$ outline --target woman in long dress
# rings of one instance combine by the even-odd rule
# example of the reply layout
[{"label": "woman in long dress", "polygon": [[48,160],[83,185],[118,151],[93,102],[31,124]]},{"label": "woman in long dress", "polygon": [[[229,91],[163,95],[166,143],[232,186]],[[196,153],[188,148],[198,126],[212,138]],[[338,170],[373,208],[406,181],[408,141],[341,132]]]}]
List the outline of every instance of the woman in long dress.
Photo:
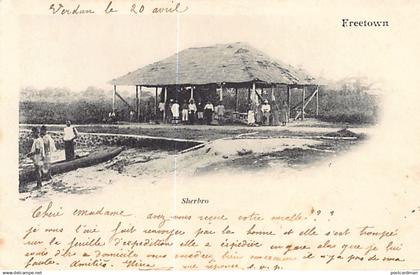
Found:
[{"label": "woman in long dress", "polygon": [[273,101],[274,105],[272,109],[272,125],[274,126],[278,126],[280,125],[279,110],[278,105],[274,102]]},{"label": "woman in long dress", "polygon": [[254,108],[255,119],[255,123],[259,125],[262,124],[263,116],[263,114],[261,108],[261,104],[258,104],[258,103],[254,105],[255,109]]},{"label": "woman in long dress", "polygon": [[288,121],[288,106],[286,102],[284,100],[280,108],[280,121],[282,124],[282,126],[285,126]]},{"label": "woman in long dress", "polygon": [[253,109],[254,109],[252,105],[250,104],[249,103],[247,117],[247,122],[248,126],[255,126],[255,113]]}]

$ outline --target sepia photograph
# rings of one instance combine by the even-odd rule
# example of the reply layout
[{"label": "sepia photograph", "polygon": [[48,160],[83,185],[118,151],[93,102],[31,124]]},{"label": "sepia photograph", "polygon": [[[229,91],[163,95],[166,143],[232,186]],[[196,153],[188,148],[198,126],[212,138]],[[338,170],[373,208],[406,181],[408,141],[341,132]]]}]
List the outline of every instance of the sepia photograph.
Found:
[{"label": "sepia photograph", "polygon": [[[87,86],[82,90],[75,91],[63,86],[39,88],[27,86],[21,88],[19,103],[19,154],[20,160],[19,189],[24,199],[62,192],[74,194],[99,191],[109,175],[122,178],[147,176],[158,177],[175,171],[192,177],[214,172],[239,173],[249,171],[303,169],[320,161],[327,161],[350,150],[369,138],[369,130],[379,122],[379,112],[381,85],[365,76],[352,76],[344,75],[334,80],[318,75],[311,75],[304,68],[304,64],[293,66],[267,54],[251,45],[258,44],[250,38],[251,34],[242,34],[244,42],[219,43],[201,47],[189,47],[161,60],[153,56],[147,57],[154,62],[95,86]],[[82,180],[93,179],[95,183],[87,185],[83,183],[73,184],[75,177]],[[137,61],[140,65],[146,63],[142,55],[148,55],[149,49],[144,48]],[[115,48],[114,60],[123,58]],[[273,50],[283,52],[280,45]],[[176,156],[177,166],[172,162]],[[107,84],[108,88],[99,87]]]},{"label": "sepia photograph", "polygon": [[191,270],[224,271],[383,271],[387,274],[414,274],[419,267],[419,247],[415,239],[420,229],[419,179],[419,87],[415,80],[419,71],[419,43],[416,19],[420,6],[413,1],[341,1],[197,1],[137,0],[101,1],[0,1],[0,91],[0,150],[3,154],[0,183],[0,270],[6,272],[105,271],[187,271]]}]

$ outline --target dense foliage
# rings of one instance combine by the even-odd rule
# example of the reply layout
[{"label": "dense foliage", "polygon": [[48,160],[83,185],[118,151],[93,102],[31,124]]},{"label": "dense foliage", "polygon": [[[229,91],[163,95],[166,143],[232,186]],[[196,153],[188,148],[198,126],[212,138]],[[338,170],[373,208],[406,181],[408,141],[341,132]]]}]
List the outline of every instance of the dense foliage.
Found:
[{"label": "dense foliage", "polygon": [[[112,91],[105,91],[94,87],[90,87],[84,91],[76,93],[64,88],[49,88],[41,90],[26,88],[22,89],[21,93],[19,113],[21,123],[33,123],[62,124],[68,119],[78,124],[100,123],[107,122],[109,113],[112,109]],[[324,86],[320,89],[319,98],[319,119],[330,122],[351,123],[377,123],[378,107],[378,96],[370,93],[371,85],[356,81],[348,82],[343,81],[329,86]],[[145,91],[140,101],[140,121],[147,122],[155,119],[154,93]],[[118,120],[130,121],[130,109],[118,98],[116,102]],[[224,95],[224,102],[226,109],[235,109],[235,94],[231,92]],[[315,99],[305,109],[306,117],[315,117]],[[135,103],[134,93],[125,92],[124,97],[129,104],[134,107]],[[302,97],[297,92],[292,98],[292,106],[299,106]],[[238,98],[239,110],[246,109],[246,96]],[[292,112],[291,118],[297,113]]]}]

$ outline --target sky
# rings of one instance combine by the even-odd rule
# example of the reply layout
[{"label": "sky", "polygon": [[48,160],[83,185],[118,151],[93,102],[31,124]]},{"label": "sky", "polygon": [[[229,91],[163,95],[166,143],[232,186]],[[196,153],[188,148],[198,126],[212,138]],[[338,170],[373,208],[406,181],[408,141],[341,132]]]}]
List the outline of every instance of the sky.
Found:
[{"label": "sky", "polygon": [[107,89],[111,89],[110,80],[148,64],[167,57],[183,49],[220,43],[243,41],[273,57],[297,67],[301,67],[314,76],[334,80],[350,76],[367,76],[373,79],[381,79],[388,70],[382,55],[392,49],[398,49],[394,39],[389,41],[390,31],[344,30],[341,26],[341,20],[343,16],[339,9],[334,13],[316,11],[321,7],[308,8],[303,11],[290,12],[279,9],[278,13],[274,12],[249,14],[249,10],[240,14],[230,13],[223,14],[213,13],[186,13],[178,16],[172,15],[165,16],[147,15],[139,17],[127,15],[105,16],[65,16],[29,15],[21,16],[19,20],[19,47],[21,86],[30,86],[35,88],[54,87],[66,87],[77,92],[91,86]]}]

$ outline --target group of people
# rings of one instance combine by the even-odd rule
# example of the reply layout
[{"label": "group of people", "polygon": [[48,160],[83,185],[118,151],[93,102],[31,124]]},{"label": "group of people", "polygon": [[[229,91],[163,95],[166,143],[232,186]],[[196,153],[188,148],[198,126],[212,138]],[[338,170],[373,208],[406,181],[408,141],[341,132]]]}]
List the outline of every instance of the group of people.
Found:
[{"label": "group of people", "polygon": [[251,104],[248,109],[247,118],[247,122],[249,126],[265,125],[267,126],[271,125],[276,126],[280,125],[285,126],[289,119],[288,105],[284,100],[282,104],[279,108],[276,104],[273,109],[266,99],[261,105],[255,105]]},{"label": "group of people", "polygon": [[186,100],[180,105],[176,99],[171,99],[166,106],[162,101],[159,105],[159,110],[161,114],[162,119],[169,123],[176,125],[180,123],[192,125],[196,123],[203,124],[205,123],[209,125],[213,123],[213,119],[217,120],[219,125],[223,124],[224,120],[225,112],[225,108],[221,100],[215,107],[211,101],[207,101],[205,105],[200,99],[196,104],[193,98],[186,102]]},{"label": "group of people", "polygon": [[[44,178],[48,180],[52,179],[50,167],[51,167],[51,156],[52,152],[56,151],[56,148],[54,140],[47,132],[47,127],[44,125],[39,128],[34,126],[32,129],[32,133],[33,141],[31,149],[27,156],[31,158],[33,162],[35,168],[35,172],[37,184],[37,188],[40,188],[42,185],[42,181]],[[74,142],[78,135],[77,129],[72,126],[70,121],[67,121],[64,130],[64,136],[63,136],[65,151],[66,160],[71,160],[75,158],[74,147]]]},{"label": "group of people", "polygon": [[[177,99],[170,99],[169,103],[160,102],[159,107],[160,114],[162,121],[176,125],[180,123],[185,124],[204,124],[204,123],[209,125],[216,121],[218,125],[223,125],[225,121],[225,108],[221,100],[215,107],[211,101],[207,101],[204,105],[200,99],[196,104],[193,98],[180,104]],[[284,100],[280,107],[276,104],[272,107],[266,99],[260,104],[251,104],[248,106],[247,119],[248,126],[266,125],[267,126],[271,125],[276,126],[280,125],[285,126],[289,119],[288,105]]]}]

